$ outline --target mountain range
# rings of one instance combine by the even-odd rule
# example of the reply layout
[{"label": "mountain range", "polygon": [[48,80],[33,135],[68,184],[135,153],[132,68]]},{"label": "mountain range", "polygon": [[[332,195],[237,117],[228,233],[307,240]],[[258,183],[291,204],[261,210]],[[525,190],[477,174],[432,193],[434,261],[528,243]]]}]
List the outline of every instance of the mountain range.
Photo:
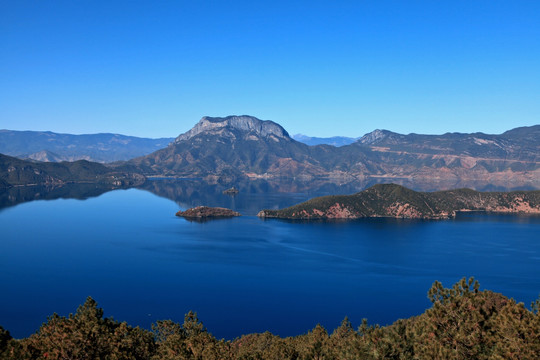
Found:
[{"label": "mountain range", "polygon": [[311,146],[317,145],[321,145],[325,144],[334,146],[338,147],[346,145],[349,145],[358,140],[358,138],[354,138],[341,136],[337,136],[324,138],[320,137],[312,137],[302,134],[296,134],[291,137],[295,140]]},{"label": "mountain range", "polygon": [[283,127],[272,121],[264,121],[248,115],[223,117],[203,117],[193,128],[174,139],[143,139],[111,134],[79,135],[58,134],[47,132],[26,132],[0,131],[0,152],[29,154],[38,149],[44,149],[44,143],[52,144],[47,149],[41,150],[42,160],[61,160],[70,154],[103,161],[125,158],[136,153],[140,156],[127,161],[117,161],[108,165],[108,171],[164,177],[201,178],[208,181],[230,182],[240,179],[288,179],[307,181],[323,179],[343,184],[355,181],[360,183],[397,182],[417,189],[438,190],[463,187],[501,189],[540,189],[540,125],[516,128],[497,135],[478,133],[448,133],[440,135],[400,134],[385,130],[374,130],[350,144],[337,147],[325,144],[311,146],[293,139]]},{"label": "mountain range", "polygon": [[108,133],[83,135],[61,134],[48,131],[24,131],[0,130],[0,153],[19,158],[50,162],[85,160],[103,163],[126,160],[147,154],[167,146],[174,138],[149,139]]},{"label": "mountain range", "polygon": [[389,182],[401,179],[440,184],[439,188],[465,187],[478,181],[496,186],[540,188],[540,125],[513,129],[499,135],[451,133],[439,135],[400,134],[385,130],[376,130],[363,136],[352,144],[339,147],[327,145],[309,146],[295,140],[277,123],[270,121],[262,121],[250,115],[222,117],[204,117],[189,131],[179,136],[167,147],[126,163],[146,175],[184,177],[220,178],[233,179],[241,177],[256,178],[329,178],[340,182],[376,178]]},{"label": "mountain range", "polygon": [[114,188],[127,187],[142,184],[145,180],[144,176],[131,171],[125,171],[119,166],[114,169],[103,164],[81,160],[73,162],[63,162],[59,163],[28,161],[0,154],[0,189],[21,186],[40,185],[38,186],[59,187],[67,184],[80,183],[88,183],[106,185]]}]

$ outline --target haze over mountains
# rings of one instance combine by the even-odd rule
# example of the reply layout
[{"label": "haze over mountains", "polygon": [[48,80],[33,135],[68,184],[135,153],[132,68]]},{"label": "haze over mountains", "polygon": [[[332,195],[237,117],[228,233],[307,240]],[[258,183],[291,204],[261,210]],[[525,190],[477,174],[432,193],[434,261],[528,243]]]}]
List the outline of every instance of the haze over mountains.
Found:
[{"label": "haze over mountains", "polygon": [[51,162],[85,160],[104,163],[131,159],[135,157],[145,155],[167,146],[175,138],[168,138],[152,139],[106,133],[81,135],[61,134],[48,131],[22,131],[0,130],[0,153],[20,158]]},{"label": "haze over mountains", "polygon": [[312,137],[302,134],[296,134],[291,137],[295,140],[306,144],[311,146],[318,145],[323,145],[323,144],[335,146],[337,147],[351,144],[359,139],[358,138],[354,138],[341,136],[337,136],[324,138],[320,137]]}]

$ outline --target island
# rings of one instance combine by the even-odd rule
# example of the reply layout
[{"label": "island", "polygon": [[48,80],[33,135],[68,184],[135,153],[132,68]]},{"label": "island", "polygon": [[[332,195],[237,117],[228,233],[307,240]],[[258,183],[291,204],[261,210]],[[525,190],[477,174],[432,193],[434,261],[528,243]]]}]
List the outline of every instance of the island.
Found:
[{"label": "island", "polygon": [[261,210],[257,216],[264,218],[297,219],[353,219],[373,217],[388,217],[414,219],[447,219],[455,217],[458,212],[479,211],[498,213],[517,213],[540,214],[540,191],[484,192],[480,192],[469,189],[462,189],[432,192],[417,192],[396,184],[377,184],[361,192],[351,195],[328,196],[318,197],[294,206],[279,210]]},{"label": "island", "polygon": [[239,193],[239,192],[238,188],[237,190],[234,186],[230,188],[223,191],[223,194],[231,195],[235,195]]},{"label": "island", "polygon": [[224,218],[241,216],[241,214],[232,210],[225,208],[219,207],[197,206],[198,207],[191,208],[184,211],[177,211],[176,216],[192,219]]}]

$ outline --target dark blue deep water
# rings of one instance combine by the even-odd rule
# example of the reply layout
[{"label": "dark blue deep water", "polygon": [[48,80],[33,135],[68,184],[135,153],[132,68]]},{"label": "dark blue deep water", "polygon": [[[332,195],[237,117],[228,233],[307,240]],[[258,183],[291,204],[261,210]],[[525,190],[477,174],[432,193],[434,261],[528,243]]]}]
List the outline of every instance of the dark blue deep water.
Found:
[{"label": "dark blue deep water", "polygon": [[[204,188],[152,181],[142,189],[116,190],[83,200],[65,199],[29,201],[0,209],[0,285],[0,324],[16,337],[29,336],[53,312],[68,316],[88,295],[97,300],[107,316],[147,328],[158,319],[172,319],[181,323],[185,313],[193,309],[209,330],[219,338],[231,339],[246,333],[269,331],[284,336],[302,334],[320,323],[331,331],[347,315],[356,326],[366,317],[369,323],[389,324],[400,318],[421,314],[430,304],[425,295],[435,279],[449,287],[464,276],[473,276],[480,281],[481,287],[505,294],[529,305],[540,293],[540,217],[478,214],[465,214],[449,221],[417,221],[390,219],[377,219],[343,222],[292,222],[260,219],[255,216],[257,210],[291,205],[316,195],[309,192],[280,192],[271,188],[245,188],[235,197],[223,195],[219,186]],[[177,210],[201,204],[231,207],[243,213],[243,217],[202,223],[190,222],[174,216]]]}]

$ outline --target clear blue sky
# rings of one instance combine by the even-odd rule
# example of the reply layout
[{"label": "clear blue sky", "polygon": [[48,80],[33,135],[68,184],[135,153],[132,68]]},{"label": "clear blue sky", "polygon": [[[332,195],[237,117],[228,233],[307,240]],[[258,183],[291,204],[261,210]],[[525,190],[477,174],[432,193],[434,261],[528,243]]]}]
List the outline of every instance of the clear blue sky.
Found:
[{"label": "clear blue sky", "polygon": [[534,1],[267,1],[52,1],[0,0],[0,128],[38,130],[73,133],[113,132],[146,137],[173,137],[188,130],[204,115],[219,116],[246,114],[280,123],[292,134],[300,132],[313,136],[360,136],[379,127],[402,133],[484,132],[497,134],[513,127],[540,124],[540,1]]}]

